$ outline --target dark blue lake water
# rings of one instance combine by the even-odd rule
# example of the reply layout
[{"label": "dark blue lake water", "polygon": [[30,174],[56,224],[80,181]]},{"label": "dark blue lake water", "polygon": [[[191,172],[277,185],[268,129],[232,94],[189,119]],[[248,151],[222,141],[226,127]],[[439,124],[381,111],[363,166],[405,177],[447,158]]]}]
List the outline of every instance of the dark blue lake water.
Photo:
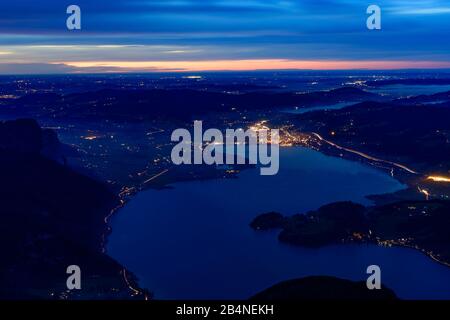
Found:
[{"label": "dark blue lake water", "polygon": [[389,85],[381,86],[377,88],[368,90],[376,93],[386,95],[394,98],[411,96],[422,95],[429,95],[437,93],[442,92],[450,91],[450,85],[419,85],[417,84],[413,85],[407,84],[408,85],[402,84],[395,84]]},{"label": "dark blue lake water", "polygon": [[316,249],[299,248],[279,243],[276,238],[276,232],[255,232],[249,226],[249,222],[258,214],[274,210],[286,214],[300,213],[333,201],[348,200],[369,204],[365,196],[371,194],[390,192],[403,188],[401,184],[383,172],[363,164],[324,155],[313,150],[302,148],[281,149],[280,172],[275,176],[259,176],[259,170],[253,169],[241,173],[238,179],[197,181],[175,184],[173,189],[159,191],[155,190],[144,191],[135,196],[112,220],[113,232],[109,238],[108,253],[127,267],[139,277],[140,285],[153,291],[157,299],[235,299],[246,298],[265,288],[283,280],[312,275],[331,275],[354,280],[366,280],[366,267],[375,263],[382,268],[382,282],[393,289],[401,298],[450,298],[450,269],[434,262],[424,255],[414,250],[405,248],[388,248],[371,245],[339,245]]},{"label": "dark blue lake water", "polygon": [[312,107],[300,108],[302,107],[287,108],[282,111],[284,112],[294,114],[303,114],[309,112],[317,111],[322,110],[336,110],[344,108],[359,103],[357,102],[343,102],[339,103],[330,105],[325,105]]}]

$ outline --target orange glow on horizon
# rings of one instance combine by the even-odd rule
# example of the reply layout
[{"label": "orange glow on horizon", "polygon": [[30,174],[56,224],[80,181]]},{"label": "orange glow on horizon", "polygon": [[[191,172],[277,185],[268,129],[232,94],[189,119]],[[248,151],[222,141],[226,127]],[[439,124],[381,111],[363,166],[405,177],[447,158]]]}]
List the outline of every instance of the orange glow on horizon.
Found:
[{"label": "orange glow on horizon", "polygon": [[335,70],[358,69],[367,69],[380,70],[418,68],[426,69],[435,68],[450,68],[450,62],[428,61],[351,61],[329,60],[299,60],[277,59],[255,59],[251,60],[215,60],[193,61],[80,61],[62,62],[63,64],[78,68],[109,68],[132,72],[135,71],[164,71],[183,72],[188,71],[192,72],[199,71],[240,71],[263,70],[302,70],[306,69],[315,70]]}]

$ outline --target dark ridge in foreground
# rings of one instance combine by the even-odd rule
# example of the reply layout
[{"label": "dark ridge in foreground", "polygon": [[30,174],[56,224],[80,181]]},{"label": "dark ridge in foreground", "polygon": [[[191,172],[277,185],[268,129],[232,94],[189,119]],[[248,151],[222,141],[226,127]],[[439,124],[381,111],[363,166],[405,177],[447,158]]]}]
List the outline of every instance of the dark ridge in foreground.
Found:
[{"label": "dark ridge in foreground", "polygon": [[[0,178],[2,182],[0,186],[0,241],[2,248],[2,257],[0,261],[0,299],[107,299],[130,298],[130,291],[123,278],[123,267],[102,252],[103,237],[107,231],[104,218],[118,202],[116,196],[104,185],[72,170],[68,167],[44,156],[49,147],[56,146],[59,142],[55,134],[39,128],[38,124],[32,120],[19,120],[0,123]],[[66,270],[69,265],[78,265],[81,269],[82,290],[68,292],[66,285],[67,276]],[[135,283],[131,275],[130,282]]]},{"label": "dark ridge in foreground", "polygon": [[253,296],[251,300],[267,301],[294,300],[397,300],[398,298],[393,291],[385,287],[379,290],[369,290],[364,282],[356,282],[333,277],[321,276],[314,276],[281,282]]}]

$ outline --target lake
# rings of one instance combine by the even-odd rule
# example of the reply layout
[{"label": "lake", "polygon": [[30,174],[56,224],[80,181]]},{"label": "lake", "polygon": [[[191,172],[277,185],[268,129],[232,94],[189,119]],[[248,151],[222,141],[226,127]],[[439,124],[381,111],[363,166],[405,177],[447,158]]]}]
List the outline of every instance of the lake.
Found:
[{"label": "lake", "polygon": [[386,95],[392,98],[397,98],[402,97],[422,95],[430,95],[442,92],[450,91],[450,85],[431,85],[427,84],[423,85],[417,84],[393,84],[391,85],[386,85],[374,88],[369,88],[368,92],[369,91],[379,94]]},{"label": "lake", "polygon": [[308,112],[312,112],[322,110],[335,110],[342,109],[344,108],[359,103],[357,102],[342,102],[338,103],[329,105],[323,105],[312,107],[299,107],[289,108],[283,109],[283,112],[293,114],[303,114]]},{"label": "lake", "polygon": [[316,151],[300,147],[280,149],[280,170],[277,176],[260,176],[258,169],[250,169],[242,172],[237,179],[223,179],[186,182],[174,184],[172,189],[144,191],[138,194],[115,215],[111,222],[113,230],[109,238],[108,253],[138,276],[140,285],[154,292],[156,299],[244,299],[280,281],[311,275],[328,275],[355,280],[366,280],[366,267],[375,263],[382,269],[382,282],[394,290],[401,298],[418,299],[431,299],[450,298],[450,269],[439,264],[417,251],[405,248],[387,248],[374,245],[337,245],[316,249],[307,249],[278,243],[275,232],[256,232],[249,227],[249,223],[258,214],[273,211],[289,214],[301,213],[334,201],[349,200],[365,204],[370,204],[365,195],[397,191],[404,186],[384,172],[361,163],[324,155]]}]

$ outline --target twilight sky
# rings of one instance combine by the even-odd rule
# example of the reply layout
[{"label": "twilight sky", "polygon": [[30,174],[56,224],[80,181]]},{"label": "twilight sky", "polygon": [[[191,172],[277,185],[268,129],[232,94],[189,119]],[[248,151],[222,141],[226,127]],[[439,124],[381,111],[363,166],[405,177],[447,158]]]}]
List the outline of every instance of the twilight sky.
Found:
[{"label": "twilight sky", "polygon": [[[12,74],[94,72],[231,70],[280,69],[386,69],[409,68],[450,68],[450,0],[376,0],[372,2],[361,0],[179,0],[38,0],[3,1],[0,10],[0,74]],[[82,12],[82,30],[70,31],[66,29],[66,7],[72,4],[80,5]],[[366,9],[371,4],[378,4],[382,10],[382,31],[371,31],[366,28]]]}]

